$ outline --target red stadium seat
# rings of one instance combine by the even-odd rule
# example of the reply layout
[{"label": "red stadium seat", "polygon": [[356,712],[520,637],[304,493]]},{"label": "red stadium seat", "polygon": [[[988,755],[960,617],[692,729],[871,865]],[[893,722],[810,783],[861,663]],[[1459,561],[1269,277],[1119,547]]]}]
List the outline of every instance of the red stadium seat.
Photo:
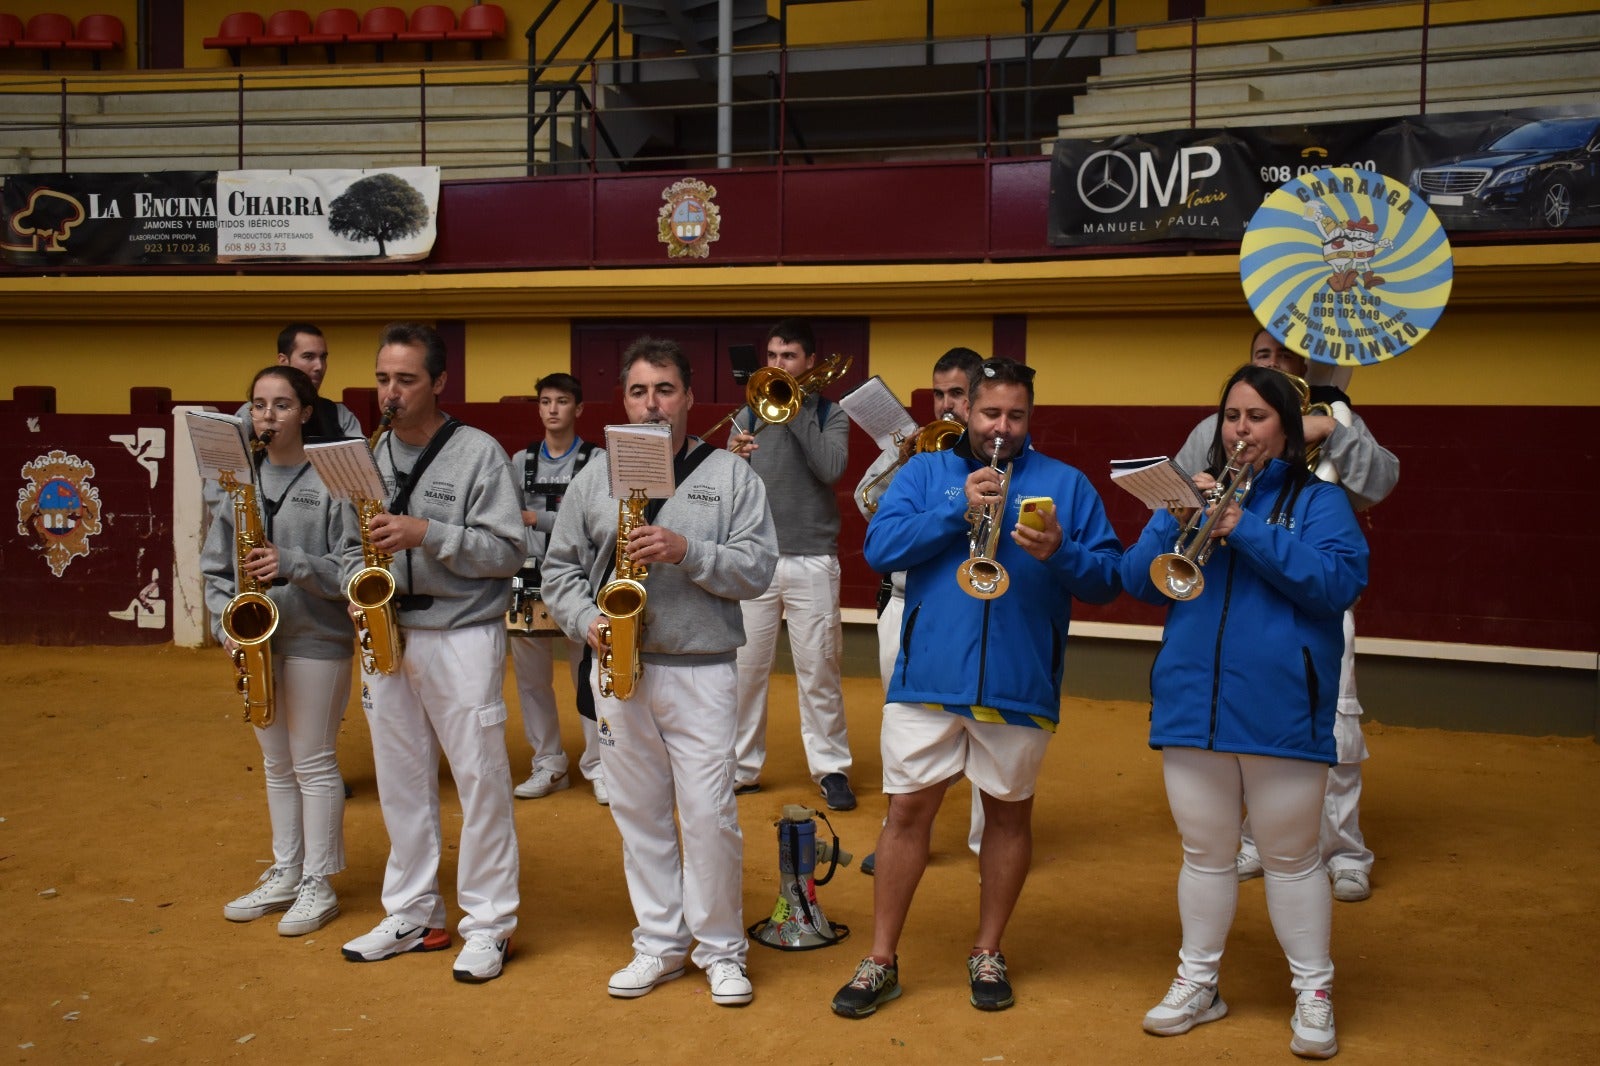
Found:
[{"label": "red stadium seat", "polygon": [[227,49],[234,65],[240,65],[241,49],[251,43],[251,37],[264,34],[264,22],[260,14],[253,12],[234,12],[223,17],[217,36],[204,38],[203,46],[208,49]]},{"label": "red stadium seat", "polygon": [[375,45],[377,61],[383,61],[383,44],[393,42],[397,34],[406,30],[406,19],[404,11],[397,7],[384,6],[370,9],[362,18],[360,28],[357,32],[347,34],[346,39],[349,43],[369,43]]},{"label": "red stadium seat", "polygon": [[25,34],[24,26],[20,18],[13,14],[0,12],[0,47],[11,47],[13,43],[22,39]]},{"label": "red stadium seat", "polygon": [[464,40],[473,42],[475,57],[482,59],[483,41],[504,39],[506,35],[506,17],[502,8],[495,4],[478,4],[467,8],[462,13],[458,27],[447,34],[449,41]]},{"label": "red stadium seat", "polygon": [[29,18],[21,38],[13,42],[12,48],[40,51],[45,69],[50,69],[50,57],[52,52],[64,50],[66,42],[72,39],[74,31],[72,20],[68,16],[54,13],[40,13]]},{"label": "red stadium seat", "polygon": [[279,49],[280,63],[287,64],[289,48],[299,43],[301,36],[311,34],[312,23],[309,15],[304,10],[289,9],[275,12],[266,19],[262,33],[251,37],[249,42],[252,46],[275,47]]},{"label": "red stadium seat", "polygon": [[300,36],[300,44],[325,46],[327,60],[331,65],[335,60],[335,46],[346,42],[350,33],[359,32],[360,18],[354,10],[349,8],[334,8],[322,11],[316,18],[311,33]]},{"label": "red stadium seat", "polygon": [[106,14],[92,14],[85,16],[79,21],[75,37],[66,43],[67,50],[91,51],[95,70],[101,68],[101,53],[120,50],[124,47],[124,27],[119,17]]},{"label": "red stadium seat", "polygon": [[417,8],[412,14],[407,30],[396,35],[397,42],[408,43],[422,42],[425,46],[425,58],[431,60],[433,56],[433,43],[446,41],[448,33],[456,27],[456,17],[450,8],[436,4],[428,4]]}]

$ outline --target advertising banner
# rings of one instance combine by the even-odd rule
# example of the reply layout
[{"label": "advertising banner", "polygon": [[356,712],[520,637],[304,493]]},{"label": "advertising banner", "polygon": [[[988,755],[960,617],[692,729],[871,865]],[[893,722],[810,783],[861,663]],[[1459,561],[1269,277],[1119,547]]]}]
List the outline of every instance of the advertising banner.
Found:
[{"label": "advertising banner", "polygon": [[1258,206],[1278,186],[1323,168],[1343,167],[1383,173],[1411,185],[1450,231],[1554,229],[1600,224],[1600,108],[1591,105],[1423,116],[1310,125],[1178,130],[1094,140],[1059,140],[1053,152],[1050,199],[1050,243],[1059,246],[1119,244],[1176,239],[1239,241]]},{"label": "advertising banner", "polygon": [[427,258],[436,238],[440,180],[437,166],[378,170],[215,171],[120,174],[19,175],[7,176],[0,191],[0,255],[11,265],[29,267],[184,265],[258,261],[413,261]]}]

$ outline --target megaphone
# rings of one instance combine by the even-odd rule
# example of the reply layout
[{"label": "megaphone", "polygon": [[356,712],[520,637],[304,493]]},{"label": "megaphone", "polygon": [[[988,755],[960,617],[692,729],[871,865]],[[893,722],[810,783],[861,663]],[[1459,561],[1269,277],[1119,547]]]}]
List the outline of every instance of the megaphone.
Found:
[{"label": "megaphone", "polygon": [[[848,865],[852,856],[840,849],[838,839],[824,813],[798,805],[786,804],[776,825],[778,832],[780,885],[777,900],[771,915],[749,928],[748,933],[756,942],[782,950],[808,950],[839,943],[849,935],[849,927],[830,922],[825,916],[816,897],[816,885],[828,883],[839,865]],[[816,837],[815,817],[820,817],[828,827],[832,840],[819,842]],[[815,876],[817,865],[826,863],[828,872],[820,878]]]}]

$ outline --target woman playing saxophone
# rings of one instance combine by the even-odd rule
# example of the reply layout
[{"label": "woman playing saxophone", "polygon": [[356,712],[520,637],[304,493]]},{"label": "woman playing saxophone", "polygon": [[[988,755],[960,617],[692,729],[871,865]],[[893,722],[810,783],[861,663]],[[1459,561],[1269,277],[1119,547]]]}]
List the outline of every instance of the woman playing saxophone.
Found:
[{"label": "woman playing saxophone", "polygon": [[277,711],[270,724],[254,731],[261,748],[274,861],[254,888],[225,905],[224,916],[231,921],[248,922],[271,912],[289,910],[278,925],[279,935],[296,936],[319,929],[338,914],[337,898],[327,880],[344,867],[342,825],[344,794],[334,744],[350,690],[352,635],[340,582],[341,551],[355,533],[347,528],[348,509],[332,497],[305,458],[301,429],[312,415],[316,393],[309,377],[297,368],[275,365],[256,374],[249,394],[252,435],[258,468],[261,544],[237,553],[234,505],[225,497],[218,502],[202,555],[206,602],[212,616],[214,634],[232,655],[236,647],[219,622],[238,585],[247,581],[262,588],[278,609],[278,623],[270,638],[270,667]]},{"label": "woman playing saxophone", "polygon": [[1327,767],[1335,761],[1334,723],[1343,640],[1342,615],[1366,585],[1368,549],[1344,490],[1316,479],[1307,468],[1298,396],[1283,373],[1250,364],[1236,371],[1223,390],[1210,456],[1212,475],[1195,478],[1204,490],[1228,464],[1253,477],[1247,501],[1229,490],[1208,506],[1215,516],[1206,533],[1212,545],[1203,592],[1172,602],[1152,578],[1151,563],[1174,545],[1180,518],[1157,510],[1137,543],[1122,556],[1122,582],[1131,595],[1168,606],[1163,643],[1152,670],[1151,747],[1160,749],[1169,804],[1184,845],[1177,892],[1183,933],[1177,976],[1163,999],[1144,1016],[1145,1030],[1172,1037],[1228,1013],[1218,988],[1220,964],[1238,893],[1235,865],[1243,806],[1248,803],[1265,873],[1269,916],[1288,960],[1296,1000],[1290,1049],[1303,1057],[1328,1058],[1337,1052],[1331,1001],[1331,890],[1321,865],[1319,837]]}]

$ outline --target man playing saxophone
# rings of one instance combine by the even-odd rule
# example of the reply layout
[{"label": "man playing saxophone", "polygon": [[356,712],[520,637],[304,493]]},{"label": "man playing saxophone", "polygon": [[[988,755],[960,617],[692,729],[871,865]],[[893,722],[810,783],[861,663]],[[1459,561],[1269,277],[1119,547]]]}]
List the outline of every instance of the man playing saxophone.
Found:
[{"label": "man playing saxophone", "polygon": [[[1059,721],[1063,664],[1072,598],[1104,604],[1118,595],[1120,546],[1097,493],[1082,472],[1032,450],[1033,370],[1009,360],[991,359],[973,379],[967,435],[951,450],[916,455],[896,475],[867,530],[866,561],[878,572],[906,571],[905,619],[881,731],[882,765],[890,812],[876,848],[872,950],[832,1001],[835,1014],[863,1018],[899,994],[897,946],[917,885],[927,864],[932,824],[948,786],[965,774],[982,794],[986,823],[981,843],[978,929],[967,963],[971,1003],[980,1010],[1004,1010],[1015,1002],[1000,942],[1030,866],[1032,800],[1042,757]],[[1003,532],[993,557],[1010,574],[1009,590],[994,599],[978,599],[958,584],[956,571],[971,558],[969,511],[993,510]],[[1019,523],[1019,503],[1027,496],[1050,497],[1055,505],[1036,529]],[[1001,487],[1009,463],[1009,496]]]},{"label": "man playing saxophone", "polygon": [[[363,703],[369,721],[380,804],[391,844],[382,893],[386,916],[372,932],[345,943],[342,954],[352,962],[380,961],[405,952],[439,950],[450,945],[437,875],[442,850],[437,765],[441,749],[449,762],[464,816],[457,865],[458,901],[465,912],[458,929],[466,942],[451,971],[459,981],[480,982],[499,977],[517,920],[519,870],[502,690],[506,637],[503,613],[510,596],[510,579],[525,559],[520,493],[506,455],[494,439],[447,416],[437,405],[446,382],[444,343],[435,329],[400,322],[384,329],[375,364],[380,407],[393,410],[391,429],[378,440],[373,454],[389,495],[387,508],[367,522],[367,537],[380,553],[390,556],[402,650],[395,670],[364,677]],[[364,566],[361,544],[352,540],[344,559],[347,578]]]},{"label": "man playing saxophone", "polygon": [[[650,501],[640,522],[627,533],[622,554],[628,571],[646,570],[643,624],[636,629],[642,669],[628,699],[602,693],[598,669],[589,672],[611,812],[623,839],[625,876],[637,919],[631,961],[611,976],[607,991],[616,998],[636,998],[683,974],[687,959],[706,972],[714,1004],[734,1006],[750,1002],[754,993],[745,967],[747,944],[742,916],[742,841],[733,791],[736,680],[735,653],[745,638],[739,602],[760,595],[770,584],[779,552],[764,485],[743,461],[688,434],[687,419],[693,404],[690,365],[675,342],[644,337],[630,345],[622,359],[624,406],[630,422],[670,425],[676,490],[670,499]],[[603,618],[595,597],[616,575],[619,502],[611,496],[609,462],[591,462],[573,478],[556,521],[544,568],[544,595],[552,616],[570,637],[585,639],[597,664],[604,651]],[[619,655],[612,673],[631,671]]]}]

